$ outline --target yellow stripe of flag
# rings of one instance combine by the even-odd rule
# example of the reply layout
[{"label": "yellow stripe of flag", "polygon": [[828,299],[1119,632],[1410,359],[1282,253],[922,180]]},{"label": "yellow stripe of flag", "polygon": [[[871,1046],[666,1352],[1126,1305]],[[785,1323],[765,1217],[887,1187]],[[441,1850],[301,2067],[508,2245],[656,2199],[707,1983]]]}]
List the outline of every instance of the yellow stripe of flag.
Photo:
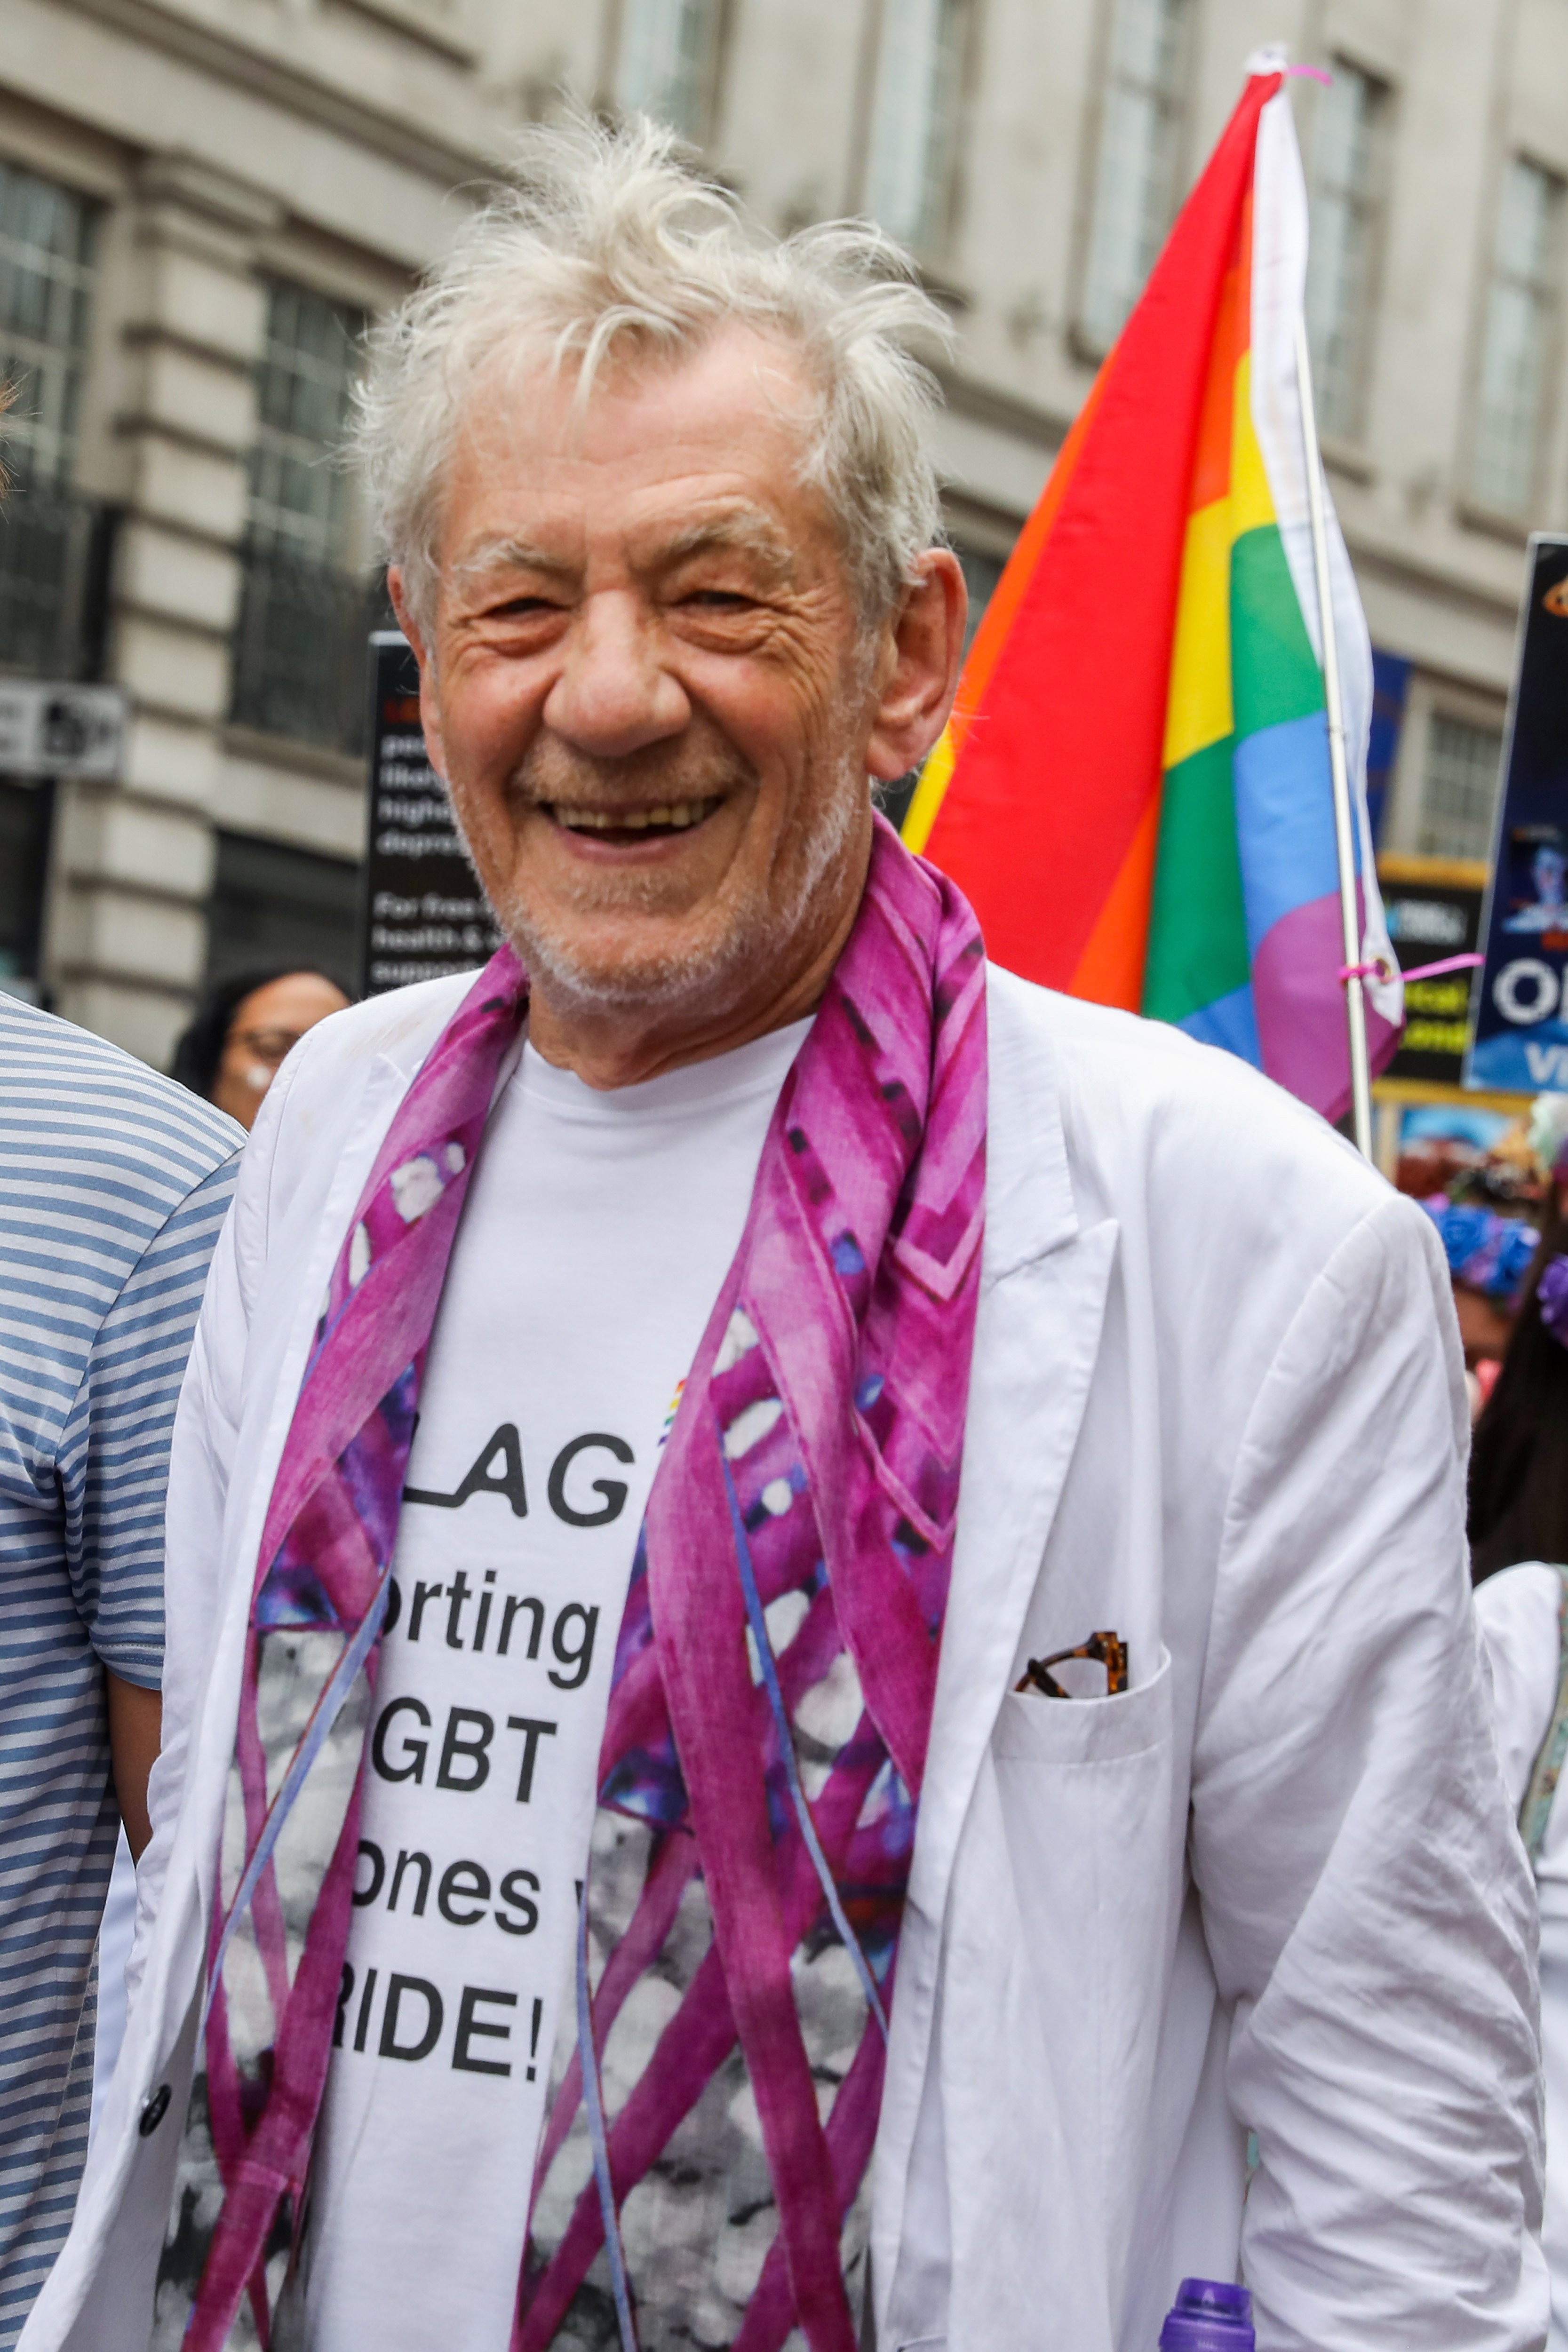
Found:
[{"label": "yellow stripe of flag", "polygon": [[1250,353],[1244,352],[1237,364],[1233,394],[1230,481],[1227,493],[1190,515],[1186,530],[1173,642],[1163,764],[1167,771],[1233,732],[1229,614],[1231,553],[1236,541],[1247,531],[1276,521],[1274,506],[1250,411]]}]

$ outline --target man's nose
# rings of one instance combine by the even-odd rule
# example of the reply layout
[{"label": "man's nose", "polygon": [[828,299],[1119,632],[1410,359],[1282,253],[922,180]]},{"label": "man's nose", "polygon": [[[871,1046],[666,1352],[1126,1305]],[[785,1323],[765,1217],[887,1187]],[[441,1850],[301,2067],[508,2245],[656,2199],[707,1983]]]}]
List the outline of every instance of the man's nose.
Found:
[{"label": "man's nose", "polygon": [[585,753],[603,758],[621,758],[681,732],[690,719],[690,705],[684,688],[664,662],[662,632],[635,593],[605,591],[587,597],[575,616],[567,638],[563,667],[543,707],[543,721],[555,734]]}]

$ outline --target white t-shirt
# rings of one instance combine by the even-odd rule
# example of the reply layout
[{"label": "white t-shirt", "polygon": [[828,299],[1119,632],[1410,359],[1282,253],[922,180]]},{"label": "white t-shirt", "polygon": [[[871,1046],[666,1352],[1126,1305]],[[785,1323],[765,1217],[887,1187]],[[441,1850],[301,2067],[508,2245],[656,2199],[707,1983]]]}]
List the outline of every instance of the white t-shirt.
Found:
[{"label": "white t-shirt", "polygon": [[[1520,1810],[1554,1712],[1561,1671],[1559,1615],[1563,1586],[1555,1567],[1529,1561],[1491,1575],[1477,1588],[1475,1601],[1491,1665],[1500,1759],[1511,1806]],[[1542,2243],[1551,2277],[1552,2319],[1547,2352],[1568,2352],[1568,1801],[1560,1782],[1535,1867],[1541,1914],[1540,1957],[1542,2052],[1546,2107],[1547,2171]]]},{"label": "white t-shirt", "polygon": [[492,1115],[453,1253],[423,1386],[373,1716],[353,1921],[320,2131],[309,2238],[307,2298],[310,2352],[504,2351],[509,2339],[554,2038],[572,1985],[577,1899],[595,1809],[595,1770],[626,1583],[662,1437],[742,1234],[769,1119],[784,1078],[811,1024],[804,1021],[734,1052],[635,1087],[600,1094],[526,1048]]}]

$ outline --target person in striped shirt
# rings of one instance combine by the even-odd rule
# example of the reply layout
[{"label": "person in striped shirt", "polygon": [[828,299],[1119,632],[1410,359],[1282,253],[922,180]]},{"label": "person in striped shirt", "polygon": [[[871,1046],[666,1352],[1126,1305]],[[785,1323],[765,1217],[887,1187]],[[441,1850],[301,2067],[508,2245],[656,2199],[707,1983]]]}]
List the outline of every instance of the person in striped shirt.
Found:
[{"label": "person in striped shirt", "polygon": [[146,1841],[146,1778],[158,1748],[163,1637],[163,1519],[171,1428],[210,1256],[226,1208],[242,1133],[229,1118],[110,1045],[0,992],[0,2352],[8,2352],[68,2229],[87,2145],[96,2008],[94,1953],[121,1816],[134,1852]]}]

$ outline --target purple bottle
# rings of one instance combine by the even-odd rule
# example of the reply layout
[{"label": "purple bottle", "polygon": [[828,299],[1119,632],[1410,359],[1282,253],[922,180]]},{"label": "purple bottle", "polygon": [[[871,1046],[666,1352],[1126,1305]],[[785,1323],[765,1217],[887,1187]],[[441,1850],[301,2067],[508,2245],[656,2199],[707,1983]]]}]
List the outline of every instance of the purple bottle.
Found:
[{"label": "purple bottle", "polygon": [[1196,2278],[1183,2279],[1176,2300],[1163,2324],[1159,2342],[1160,2352],[1256,2352],[1249,2292],[1238,2285]]}]

